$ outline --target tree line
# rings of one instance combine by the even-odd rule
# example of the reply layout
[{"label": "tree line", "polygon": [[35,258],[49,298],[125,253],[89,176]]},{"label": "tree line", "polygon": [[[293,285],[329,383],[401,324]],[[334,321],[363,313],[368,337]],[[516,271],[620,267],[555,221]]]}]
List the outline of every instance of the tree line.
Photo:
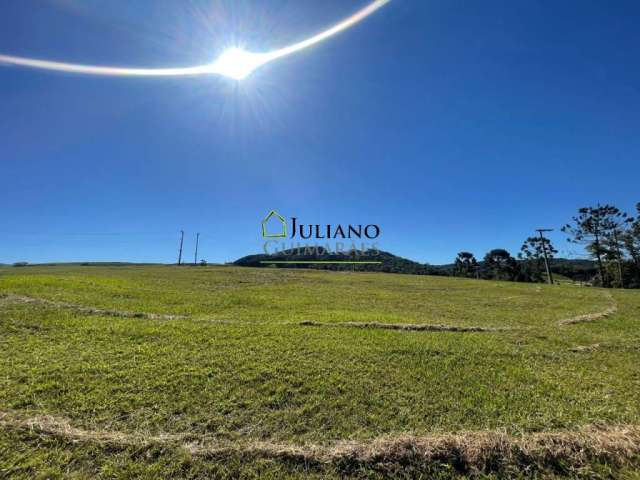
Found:
[{"label": "tree line", "polygon": [[[611,204],[580,208],[575,216],[560,229],[568,236],[567,240],[572,243],[582,245],[590,258],[595,264],[595,274],[588,279],[591,285],[615,288],[640,288],[640,203],[637,203],[635,218]],[[554,265],[554,257],[558,252],[550,240],[542,235],[526,238],[515,258],[506,250],[501,248],[490,250],[480,263],[471,252],[461,251],[454,260],[453,275],[476,278],[531,282],[541,282],[549,280],[546,271],[545,256],[550,265]]]}]

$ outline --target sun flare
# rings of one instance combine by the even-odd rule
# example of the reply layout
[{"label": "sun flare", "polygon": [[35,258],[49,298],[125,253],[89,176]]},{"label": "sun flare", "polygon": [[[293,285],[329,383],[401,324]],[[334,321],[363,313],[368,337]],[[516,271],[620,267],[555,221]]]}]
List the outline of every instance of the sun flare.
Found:
[{"label": "sun flare", "polygon": [[375,0],[367,6],[328,29],[313,36],[294,44],[270,51],[261,53],[251,52],[235,47],[225,50],[214,63],[207,65],[199,65],[188,67],[154,68],[134,68],[114,66],[104,66],[81,64],[77,64],[0,54],[0,64],[79,74],[107,76],[188,76],[212,74],[217,74],[241,81],[257,68],[266,63],[307,48],[323,41],[351,27],[364,19],[392,0]]}]

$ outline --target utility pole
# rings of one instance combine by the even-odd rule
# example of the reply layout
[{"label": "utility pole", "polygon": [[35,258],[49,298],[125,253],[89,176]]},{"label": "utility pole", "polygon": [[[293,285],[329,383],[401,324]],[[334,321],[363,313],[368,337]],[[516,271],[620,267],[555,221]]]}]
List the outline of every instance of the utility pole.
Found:
[{"label": "utility pole", "polygon": [[198,252],[199,240],[200,233],[197,233],[196,240],[195,252],[194,261],[194,265],[197,265],[198,256]]},{"label": "utility pole", "polygon": [[184,232],[185,231],[181,230],[181,237],[179,250],[178,265],[181,265],[182,263],[183,242],[184,238]]},{"label": "utility pole", "polygon": [[542,245],[545,263],[546,270],[549,284],[554,284],[553,279],[550,267],[549,262],[546,246],[547,239],[544,237],[543,232],[550,232],[554,229],[548,229],[540,228],[535,230],[539,232]]}]

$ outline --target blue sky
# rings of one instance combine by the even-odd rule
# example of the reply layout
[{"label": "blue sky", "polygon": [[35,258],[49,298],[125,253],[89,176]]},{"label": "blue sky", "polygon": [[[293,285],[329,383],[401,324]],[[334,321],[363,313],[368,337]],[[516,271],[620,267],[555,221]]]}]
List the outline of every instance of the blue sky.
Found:
[{"label": "blue sky", "polygon": [[[272,208],[308,223],[379,224],[381,248],[422,262],[447,263],[463,248],[481,256],[493,246],[515,251],[535,227],[560,227],[582,206],[606,201],[630,211],[640,199],[640,29],[640,3],[633,1],[539,1],[396,0],[350,30],[308,50],[265,66],[240,83],[222,78],[101,78],[0,67],[0,166],[1,188],[0,262],[113,260],[175,262],[179,229],[187,231],[185,253],[191,259],[195,232],[202,232],[201,257],[222,263],[261,249],[259,220]],[[232,44],[256,51],[274,49],[314,34],[365,5],[366,1],[323,0],[239,1],[198,1],[24,0],[3,5],[0,20],[0,53],[85,63],[142,66],[171,66],[207,63]],[[565,255],[572,253],[559,231],[552,236]]]}]

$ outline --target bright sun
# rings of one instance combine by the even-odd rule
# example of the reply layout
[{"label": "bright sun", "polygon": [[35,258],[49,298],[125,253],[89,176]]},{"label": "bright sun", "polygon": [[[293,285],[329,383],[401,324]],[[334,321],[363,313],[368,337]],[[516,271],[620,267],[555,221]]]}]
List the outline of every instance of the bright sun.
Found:
[{"label": "bright sun", "polygon": [[249,52],[239,48],[234,47],[226,50],[220,56],[211,66],[213,72],[238,80],[244,79],[253,71],[265,63],[269,60],[268,55]]}]

